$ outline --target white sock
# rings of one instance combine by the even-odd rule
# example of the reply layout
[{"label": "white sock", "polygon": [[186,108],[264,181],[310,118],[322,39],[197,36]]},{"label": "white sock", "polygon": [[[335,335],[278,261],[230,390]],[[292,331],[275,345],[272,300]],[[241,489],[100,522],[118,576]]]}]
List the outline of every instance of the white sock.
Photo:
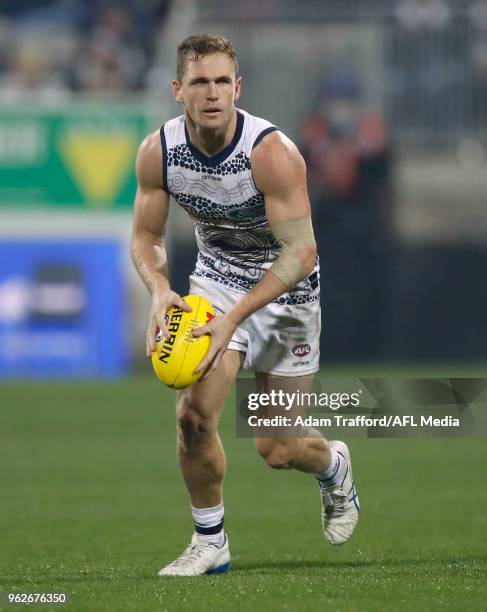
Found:
[{"label": "white sock", "polygon": [[195,530],[198,535],[199,540],[213,544],[219,547],[223,545],[225,540],[225,535],[223,527],[224,517],[224,512],[223,501],[215,507],[205,508],[196,508],[192,506],[192,513],[195,526]]},{"label": "white sock", "polygon": [[348,464],[345,458],[334,449],[330,447],[330,455],[331,457],[329,466],[321,472],[314,474],[322,487],[327,487],[333,485],[341,485],[345,477],[348,468]]}]

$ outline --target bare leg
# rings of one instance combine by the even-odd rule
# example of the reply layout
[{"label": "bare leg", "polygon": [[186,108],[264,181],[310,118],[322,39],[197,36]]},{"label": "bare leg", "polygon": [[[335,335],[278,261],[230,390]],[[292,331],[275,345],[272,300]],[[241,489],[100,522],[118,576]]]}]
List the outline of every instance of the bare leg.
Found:
[{"label": "bare leg", "polygon": [[[302,432],[302,436],[295,435],[290,437],[286,431],[280,432],[275,429],[270,437],[255,437],[256,449],[271,467],[279,469],[287,469],[291,468],[310,473],[320,473],[329,466],[331,458],[328,442],[319,431],[313,428],[309,428]],[[283,377],[260,373],[256,373],[257,392],[270,392],[273,388],[277,391],[281,390],[288,393],[301,392],[309,392],[314,376],[290,377]],[[299,409],[293,408],[289,414],[295,416],[299,413]]]},{"label": "bare leg", "polygon": [[[270,437],[259,437],[260,431],[256,431],[255,442],[257,450],[271,467],[279,469],[288,469],[292,468],[313,473],[318,478],[322,504],[321,515],[325,538],[332,544],[343,544],[351,537],[358,520],[359,505],[357,493],[352,473],[350,454],[347,445],[339,440],[330,443],[315,429],[303,429],[303,431],[294,431],[294,437],[288,436],[285,427],[281,431],[271,432]],[[267,393],[272,390],[290,393],[297,391],[308,392],[311,387],[312,377],[275,377],[265,374],[257,375],[258,390]],[[295,416],[300,413],[299,406],[293,406]],[[297,434],[304,434],[299,438]]]},{"label": "bare leg", "polygon": [[226,457],[216,428],[222,408],[243,361],[244,354],[233,350],[227,350],[218,368],[207,380],[177,392],[176,404],[178,427],[178,455],[182,473],[191,498],[192,505],[196,508],[209,508],[218,505],[222,499],[222,484],[226,469]]}]

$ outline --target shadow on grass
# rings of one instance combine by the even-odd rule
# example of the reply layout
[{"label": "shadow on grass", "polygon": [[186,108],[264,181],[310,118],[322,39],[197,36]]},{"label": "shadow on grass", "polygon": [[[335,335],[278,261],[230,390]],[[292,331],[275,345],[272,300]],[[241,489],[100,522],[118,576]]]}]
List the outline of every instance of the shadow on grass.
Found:
[{"label": "shadow on grass", "polygon": [[462,565],[468,565],[470,570],[473,563],[483,566],[487,565],[487,556],[472,555],[457,557],[420,557],[400,559],[391,559],[383,558],[342,561],[338,559],[321,561],[304,559],[296,560],[263,560],[255,562],[244,563],[234,562],[232,566],[232,571],[243,572],[251,570],[266,570],[273,571],[277,570],[308,569],[358,569],[362,568],[366,569],[409,568],[427,568],[451,566],[451,571],[458,572]]},{"label": "shadow on grass", "polygon": [[[274,573],[287,570],[313,569],[334,570],[349,570],[372,569],[385,570],[397,568],[425,571],[440,570],[446,574],[461,575],[464,569],[470,572],[474,570],[485,571],[487,564],[487,555],[464,555],[465,556],[431,557],[420,557],[400,559],[391,559],[383,558],[356,560],[308,560],[304,559],[294,560],[280,560],[266,559],[254,562],[245,562],[233,561],[230,576],[235,574]],[[130,567],[122,567],[115,569],[97,569],[73,572],[64,570],[62,575],[56,574],[56,569],[52,568],[50,573],[36,572],[34,568],[30,573],[29,586],[33,588],[38,585],[57,585],[77,583],[116,583],[128,581],[148,581],[161,580],[157,575],[157,571],[151,572]],[[26,581],[25,574],[21,576],[4,576],[0,582],[0,590],[10,589],[14,585],[23,585]]]}]

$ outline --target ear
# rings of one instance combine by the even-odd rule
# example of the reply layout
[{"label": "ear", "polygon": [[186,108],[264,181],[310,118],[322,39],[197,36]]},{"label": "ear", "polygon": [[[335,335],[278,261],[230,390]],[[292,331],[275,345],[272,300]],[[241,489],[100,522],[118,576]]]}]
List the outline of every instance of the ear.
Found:
[{"label": "ear", "polygon": [[177,102],[183,102],[181,92],[181,86],[182,88],[180,81],[173,79],[171,85],[172,83],[172,92],[174,97]]},{"label": "ear", "polygon": [[241,81],[242,81],[241,77],[239,77],[236,79],[235,86],[235,100],[238,100],[240,96],[241,90]]}]

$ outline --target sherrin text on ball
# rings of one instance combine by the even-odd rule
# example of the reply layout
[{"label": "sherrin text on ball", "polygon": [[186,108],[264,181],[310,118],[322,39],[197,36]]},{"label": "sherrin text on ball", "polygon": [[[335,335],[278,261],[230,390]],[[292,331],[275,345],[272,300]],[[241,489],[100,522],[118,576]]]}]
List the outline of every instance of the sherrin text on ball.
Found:
[{"label": "sherrin text on ball", "polygon": [[192,308],[192,312],[186,312],[176,305],[168,310],[166,317],[166,324],[169,334],[168,339],[159,330],[156,340],[156,350],[152,354],[152,362],[155,373],[162,382],[173,389],[182,389],[189,386],[195,382],[203,375],[204,371],[196,373],[195,370],[205,356],[210,346],[211,338],[208,334],[197,338],[193,337],[192,330],[205,324],[215,316],[215,311],[206,298],[196,295],[188,295],[182,298]]}]

